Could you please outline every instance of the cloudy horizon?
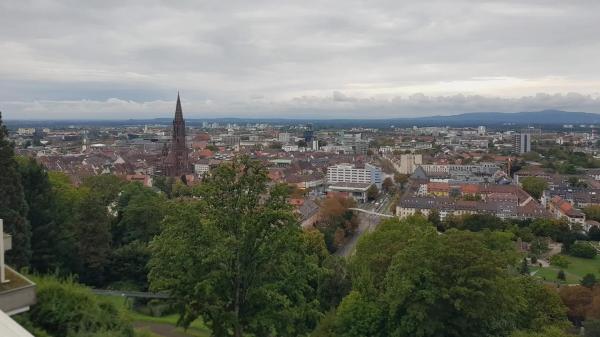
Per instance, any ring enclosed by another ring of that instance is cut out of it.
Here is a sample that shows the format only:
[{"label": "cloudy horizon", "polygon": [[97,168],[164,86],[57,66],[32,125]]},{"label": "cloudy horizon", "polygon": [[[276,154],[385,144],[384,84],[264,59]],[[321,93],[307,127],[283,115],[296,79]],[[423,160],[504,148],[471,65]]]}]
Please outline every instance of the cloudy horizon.
[{"label": "cloudy horizon", "polygon": [[513,112],[551,109],[600,113],[600,43],[596,36],[600,28],[598,1],[518,0],[480,1],[475,0],[383,1],[276,1],[272,0],[207,2],[185,1],[89,1],[83,4],[73,0],[8,1],[0,2],[0,109],[5,119],[139,119],[171,116],[177,91],[181,91],[184,111],[186,118],[248,117],[261,118],[390,118],[441,115],[486,111]]}]

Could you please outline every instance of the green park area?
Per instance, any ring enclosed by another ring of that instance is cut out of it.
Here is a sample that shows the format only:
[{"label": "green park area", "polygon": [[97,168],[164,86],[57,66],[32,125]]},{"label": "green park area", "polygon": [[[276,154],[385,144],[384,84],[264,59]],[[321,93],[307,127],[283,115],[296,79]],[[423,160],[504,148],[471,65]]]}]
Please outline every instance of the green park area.
[{"label": "green park area", "polygon": [[560,283],[573,284],[577,284],[587,274],[593,274],[600,278],[600,257],[597,256],[591,259],[585,258],[575,257],[567,255],[562,255],[568,262],[568,267],[562,268],[552,265],[548,267],[531,267],[530,270],[532,274],[546,281],[553,282],[559,281],[557,277],[560,269],[562,269],[565,274],[566,280]]},{"label": "green park area", "polygon": [[[186,330],[177,326],[178,314],[170,314],[162,316],[154,316],[148,313],[142,313],[142,311],[149,311],[133,309],[133,300],[124,297],[116,296],[98,296],[104,299],[111,302],[114,306],[126,313],[126,317],[130,319],[134,326],[136,331],[140,336],[149,337],[206,337],[210,336],[210,331],[200,318],[191,323],[190,327]],[[144,309],[148,309],[146,306]]]}]

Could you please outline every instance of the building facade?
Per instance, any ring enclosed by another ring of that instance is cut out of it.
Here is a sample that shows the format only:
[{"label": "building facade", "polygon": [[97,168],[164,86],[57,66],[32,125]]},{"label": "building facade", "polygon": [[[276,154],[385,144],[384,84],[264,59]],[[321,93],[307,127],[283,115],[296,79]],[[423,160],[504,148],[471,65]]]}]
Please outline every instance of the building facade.
[{"label": "building facade", "polygon": [[514,152],[520,154],[527,153],[531,151],[531,139],[532,135],[529,133],[517,133],[519,134],[515,134],[513,140],[513,144]]},{"label": "building facade", "polygon": [[380,168],[376,166],[367,163],[364,168],[356,168],[355,166],[348,164],[342,164],[328,167],[327,172],[327,180],[329,184],[344,183],[365,183],[374,184],[379,188],[381,188],[382,180],[382,172]]}]

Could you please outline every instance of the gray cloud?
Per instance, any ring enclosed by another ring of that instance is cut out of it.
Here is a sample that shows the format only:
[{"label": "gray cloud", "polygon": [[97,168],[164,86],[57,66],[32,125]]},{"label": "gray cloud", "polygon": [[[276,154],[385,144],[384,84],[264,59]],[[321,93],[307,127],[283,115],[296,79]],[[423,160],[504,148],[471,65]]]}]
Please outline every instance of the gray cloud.
[{"label": "gray cloud", "polygon": [[182,90],[189,113],[214,116],[326,116],[338,117],[391,116],[479,111],[510,111],[552,108],[600,112],[597,95],[600,84],[600,43],[598,39],[600,2],[593,0],[564,1],[560,0],[508,0],[488,1],[470,0],[384,1],[335,0],[327,1],[144,1],[9,0],[0,2],[0,108],[7,118],[66,118],[74,116],[90,118],[169,116],[175,90]]}]

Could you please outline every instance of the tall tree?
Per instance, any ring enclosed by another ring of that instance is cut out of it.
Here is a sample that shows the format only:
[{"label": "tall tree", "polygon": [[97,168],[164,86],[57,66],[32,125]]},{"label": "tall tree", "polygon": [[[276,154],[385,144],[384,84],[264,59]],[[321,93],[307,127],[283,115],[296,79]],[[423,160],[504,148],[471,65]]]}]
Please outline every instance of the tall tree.
[{"label": "tall tree", "polygon": [[267,173],[261,164],[242,157],[232,163],[224,164],[215,169],[203,184],[198,202],[179,203],[171,208],[171,214],[167,215],[162,233],[153,241],[149,276],[152,289],[168,291],[182,314],[180,323],[187,325],[200,315],[211,328],[214,336],[241,336],[248,334],[259,336],[296,336],[304,334],[311,330],[319,315],[315,284],[316,260],[307,257],[297,221],[286,200],[287,189],[278,185],[269,188]]},{"label": "tall tree", "polygon": [[60,224],[56,222],[53,217],[55,212],[55,199],[53,195],[52,188],[48,175],[44,167],[36,162],[33,158],[28,158],[18,157],[20,175],[21,175],[25,198],[29,208],[28,217],[31,227],[31,247],[32,251],[31,266],[35,271],[46,272],[59,267],[60,261],[57,254],[59,250],[59,245],[63,244],[61,241]]},{"label": "tall tree", "polygon": [[14,149],[14,145],[8,138],[8,130],[2,121],[2,117],[0,112],[0,219],[4,219],[4,231],[12,235],[13,244],[13,248],[7,252],[7,262],[16,267],[28,266],[31,255],[31,230],[30,225],[27,219],[28,207],[26,203],[20,175],[18,171],[18,164],[15,158]]},{"label": "tall tree", "polygon": [[103,205],[101,197],[89,191],[83,198],[78,208],[76,223],[75,234],[77,241],[78,256],[80,265],[79,275],[82,282],[88,284],[97,286],[102,285],[106,278],[106,268],[109,264],[111,235],[110,232],[110,221],[107,211],[107,207]]}]

